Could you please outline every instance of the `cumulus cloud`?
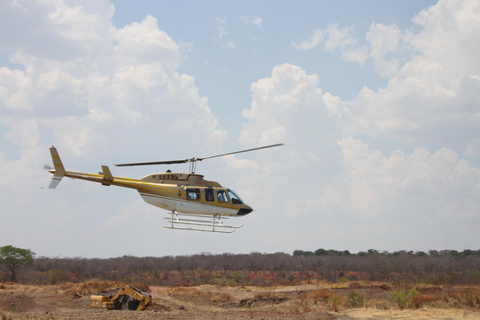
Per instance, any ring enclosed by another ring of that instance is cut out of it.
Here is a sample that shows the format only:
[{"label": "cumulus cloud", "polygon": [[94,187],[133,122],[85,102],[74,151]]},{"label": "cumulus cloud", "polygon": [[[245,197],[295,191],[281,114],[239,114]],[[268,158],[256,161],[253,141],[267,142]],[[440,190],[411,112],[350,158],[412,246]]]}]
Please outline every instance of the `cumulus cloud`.
[{"label": "cumulus cloud", "polygon": [[[81,6],[70,6],[62,1],[51,2],[45,1],[32,2],[28,4],[15,1],[3,1],[0,5],[0,36],[1,40],[0,49],[16,51],[21,50],[30,55],[34,55],[46,58],[61,60],[69,59],[73,56],[83,56],[94,48],[105,48],[108,44],[108,35],[110,23],[110,19],[114,12],[114,6],[106,1],[84,1]],[[63,49],[59,50],[50,50],[55,47]],[[15,32],[12,32],[12,26],[15,26]]]},{"label": "cumulus cloud", "polygon": [[[0,109],[6,110],[11,109],[30,110],[32,115],[40,116],[42,130],[51,130],[62,144],[73,149],[78,154],[82,148],[100,141],[105,141],[107,136],[118,132],[118,136],[125,136],[125,130],[119,132],[118,123],[139,131],[146,130],[143,124],[155,121],[160,116],[173,119],[164,123],[165,128],[179,128],[187,129],[189,124],[195,124],[197,129],[204,128],[203,136],[212,141],[222,141],[225,132],[216,130],[217,121],[213,116],[204,98],[200,98],[193,77],[178,74],[176,70],[180,63],[179,46],[164,32],[158,29],[156,18],[148,16],[141,22],[128,25],[120,29],[109,27],[111,49],[94,56],[93,51],[80,58],[73,56],[67,61],[40,59],[23,51],[15,52],[14,63],[25,66],[25,71],[3,67],[0,71],[1,79]],[[14,127],[15,120],[20,114],[12,114],[9,124]],[[110,54],[109,62],[104,61],[106,52]],[[181,114],[182,121],[172,120]],[[146,134],[159,133],[153,126],[153,132]],[[73,19],[72,23],[76,24],[77,20]],[[72,42],[78,41],[73,37]]]},{"label": "cumulus cloud", "polygon": [[[323,209],[330,212],[341,208],[345,215],[354,212],[365,218],[375,218],[381,216],[396,214],[403,214],[405,218],[412,218],[420,214],[425,218],[435,219],[446,216],[452,217],[464,215],[476,218],[477,214],[463,203],[475,203],[474,207],[480,205],[478,200],[480,169],[470,166],[465,160],[459,159],[457,154],[447,148],[443,148],[432,154],[423,147],[416,148],[412,154],[405,155],[402,151],[394,151],[387,157],[380,151],[370,151],[367,145],[359,140],[348,137],[343,139],[338,142],[342,150],[341,154],[342,164],[345,171],[342,178],[333,186],[326,188],[326,194],[322,199]],[[342,196],[335,198],[329,197],[332,192]]]},{"label": "cumulus cloud", "polygon": [[[301,139],[306,135],[313,133],[327,117],[326,113],[325,98],[329,103],[329,114],[340,117],[345,110],[333,102],[334,98],[330,94],[325,97],[322,89],[318,87],[318,75],[307,75],[305,71],[297,66],[286,64],[277,66],[272,70],[272,77],[259,80],[251,86],[252,96],[251,109],[244,109],[242,114],[248,121],[238,140],[244,145],[269,144],[281,141],[289,142],[297,139]],[[291,131],[298,126],[303,128],[303,132]]]},{"label": "cumulus cloud", "polygon": [[385,55],[390,52],[394,52],[398,47],[402,36],[400,29],[395,25],[388,26],[381,24],[375,23],[370,26],[370,29],[366,35],[366,39],[369,44],[370,50],[370,55],[375,61],[376,69],[380,75],[388,77],[393,75],[397,72],[399,65],[398,59],[394,58],[389,61],[385,61]]},{"label": "cumulus cloud", "polygon": [[135,22],[120,29],[112,29],[111,33],[113,41],[117,44],[114,46],[115,58],[119,61],[121,65],[126,65],[145,64],[156,61],[161,61],[163,66],[170,68],[169,72],[176,70],[180,62],[179,47],[165,32],[158,29],[157,20],[149,14],[141,23]]},{"label": "cumulus cloud", "polygon": [[[401,140],[406,143],[435,143],[439,145],[446,144],[466,148],[468,143],[478,138],[480,125],[479,118],[474,116],[478,111],[478,93],[480,89],[480,82],[476,79],[480,71],[480,61],[474,57],[480,54],[478,47],[472,45],[479,36],[470,32],[472,25],[478,24],[478,19],[468,11],[480,6],[474,2],[464,1],[455,6],[450,2],[441,1],[435,6],[421,12],[414,20],[423,27],[418,34],[410,33],[405,37],[405,41],[413,50],[413,55],[395,74],[389,81],[387,87],[376,92],[365,86],[356,98],[346,103],[352,113],[351,121],[345,128],[346,134],[368,134],[375,137],[388,137]],[[396,49],[399,32],[396,26],[389,27],[372,25],[368,35],[373,48],[372,55],[377,59],[383,60],[383,56],[389,51]]]}]

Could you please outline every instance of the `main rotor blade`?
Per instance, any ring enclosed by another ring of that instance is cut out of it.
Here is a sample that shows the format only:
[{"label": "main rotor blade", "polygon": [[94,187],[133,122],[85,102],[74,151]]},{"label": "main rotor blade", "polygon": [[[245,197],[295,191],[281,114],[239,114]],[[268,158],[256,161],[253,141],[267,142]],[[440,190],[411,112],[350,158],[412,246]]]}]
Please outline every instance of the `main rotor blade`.
[{"label": "main rotor blade", "polygon": [[114,165],[120,167],[123,166],[133,166],[152,165],[173,164],[179,164],[186,163],[190,160],[188,159],[186,160],[178,160],[164,161],[150,162],[132,163],[120,164],[116,164]]},{"label": "main rotor blade", "polygon": [[150,162],[131,163],[121,164],[115,164],[115,166],[133,166],[152,165],[175,164],[179,164],[191,162],[202,161],[202,160],[214,158],[222,156],[230,155],[247,152],[263,149],[280,146],[285,145],[281,143],[277,144],[260,147],[249,149],[233,152],[216,155],[202,158],[196,158],[181,160],[162,161]]},{"label": "main rotor blade", "polygon": [[199,160],[211,159],[212,158],[223,156],[236,154],[240,153],[253,151],[263,149],[280,146],[285,145],[283,143],[277,144],[260,147],[249,149],[234,152],[222,154],[201,158]]}]

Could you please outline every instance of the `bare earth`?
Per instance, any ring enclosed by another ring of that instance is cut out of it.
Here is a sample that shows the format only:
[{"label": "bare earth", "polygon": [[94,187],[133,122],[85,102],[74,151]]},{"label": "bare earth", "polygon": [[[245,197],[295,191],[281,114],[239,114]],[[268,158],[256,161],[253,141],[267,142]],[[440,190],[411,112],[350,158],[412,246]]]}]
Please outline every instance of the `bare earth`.
[{"label": "bare earth", "polygon": [[[284,287],[234,287],[209,285],[183,288],[150,286],[153,302],[144,312],[94,309],[89,307],[89,294],[80,294],[76,293],[74,284],[35,286],[12,284],[0,285],[0,319],[76,319],[197,319],[201,320],[214,319],[370,319],[480,319],[480,310],[476,301],[470,306],[461,305],[453,299],[444,297],[445,288],[432,286],[417,289],[426,293],[436,293],[438,297],[443,297],[425,304],[417,309],[399,310],[390,293],[391,289],[381,284],[359,284],[355,289],[366,293],[370,297],[363,308],[351,308],[346,301],[347,293],[352,290],[351,284],[318,283]],[[336,298],[337,306],[332,305],[332,297]],[[478,287],[470,290],[479,291]],[[328,299],[321,295],[329,295]]]}]

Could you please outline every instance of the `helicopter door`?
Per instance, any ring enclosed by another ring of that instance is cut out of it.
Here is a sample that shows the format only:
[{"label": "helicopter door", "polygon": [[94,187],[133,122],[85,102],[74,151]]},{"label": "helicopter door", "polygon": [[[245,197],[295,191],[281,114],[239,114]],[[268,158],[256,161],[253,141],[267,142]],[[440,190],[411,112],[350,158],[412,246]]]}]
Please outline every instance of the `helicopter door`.
[{"label": "helicopter door", "polygon": [[228,203],[229,201],[225,190],[219,189],[217,189],[217,196],[218,202]]},{"label": "helicopter door", "polygon": [[206,201],[213,202],[214,200],[214,190],[211,188],[206,188],[205,190],[204,188],[205,199]]}]

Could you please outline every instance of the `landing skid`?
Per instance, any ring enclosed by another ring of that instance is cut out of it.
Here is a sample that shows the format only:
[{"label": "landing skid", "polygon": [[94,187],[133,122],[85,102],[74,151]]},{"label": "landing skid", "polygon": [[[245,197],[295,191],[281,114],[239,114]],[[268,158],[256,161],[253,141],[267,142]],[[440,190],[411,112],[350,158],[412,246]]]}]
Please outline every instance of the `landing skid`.
[{"label": "landing skid", "polygon": [[[194,231],[210,232],[223,233],[233,233],[237,229],[241,228],[244,225],[234,226],[224,225],[221,219],[228,219],[227,217],[223,217],[218,214],[212,215],[214,216],[204,215],[180,214],[174,211],[170,215],[170,217],[165,217],[163,218],[169,221],[169,225],[163,226],[164,228],[181,230]],[[180,227],[177,225],[190,225],[193,227]]]}]

